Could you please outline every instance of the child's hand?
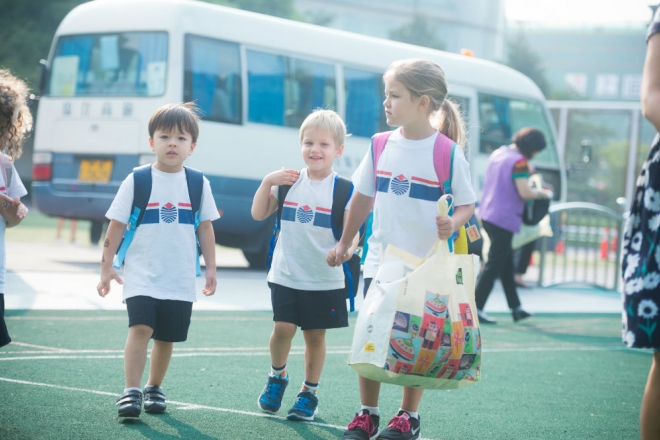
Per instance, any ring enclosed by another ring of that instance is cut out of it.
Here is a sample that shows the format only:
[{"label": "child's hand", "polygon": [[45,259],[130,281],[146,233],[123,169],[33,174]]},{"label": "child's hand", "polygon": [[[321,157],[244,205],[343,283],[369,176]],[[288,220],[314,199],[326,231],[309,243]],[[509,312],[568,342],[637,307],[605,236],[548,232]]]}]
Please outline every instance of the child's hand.
[{"label": "child's hand", "polygon": [[123,285],[123,281],[118,274],[112,265],[107,266],[102,264],[101,271],[101,280],[97,287],[97,291],[100,296],[104,297],[110,292],[111,288],[111,281],[114,279],[118,284]]},{"label": "child's hand", "polygon": [[202,293],[206,296],[211,296],[215,293],[217,282],[215,271],[208,271],[207,269],[206,274],[206,284],[204,289],[202,289]]},{"label": "child's hand", "polygon": [[455,229],[454,221],[452,217],[443,217],[437,216],[436,218],[437,234],[440,239],[447,239],[454,233]]},{"label": "child's hand", "polygon": [[[332,267],[341,266],[343,262],[349,260],[350,256],[348,252],[350,246],[347,246],[340,241],[334,248],[330,250],[326,258],[326,262]],[[330,258],[334,256],[334,259]]]},{"label": "child's hand", "polygon": [[281,169],[273,172],[267,175],[264,179],[270,186],[291,185],[297,181],[299,177],[299,171],[290,169],[285,169],[282,167]]}]

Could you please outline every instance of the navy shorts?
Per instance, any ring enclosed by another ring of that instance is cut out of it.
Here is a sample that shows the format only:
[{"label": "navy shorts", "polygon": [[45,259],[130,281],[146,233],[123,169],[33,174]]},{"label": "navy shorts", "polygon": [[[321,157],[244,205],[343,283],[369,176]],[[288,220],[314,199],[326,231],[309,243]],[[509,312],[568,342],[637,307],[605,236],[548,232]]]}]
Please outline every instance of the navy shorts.
[{"label": "navy shorts", "polygon": [[310,291],[294,289],[272,283],[268,283],[271,290],[271,300],[274,314],[273,321],[285,322],[294,324],[303,330],[341,328],[348,327],[348,314],[346,303],[345,291],[343,288],[329,291]]},{"label": "navy shorts", "polygon": [[191,319],[192,307],[192,302],[175,300],[163,300],[145,296],[137,296],[126,299],[127,310],[129,317],[129,327],[140,324],[150,326],[154,331],[152,337],[155,340],[166,342],[181,342],[186,340]]}]

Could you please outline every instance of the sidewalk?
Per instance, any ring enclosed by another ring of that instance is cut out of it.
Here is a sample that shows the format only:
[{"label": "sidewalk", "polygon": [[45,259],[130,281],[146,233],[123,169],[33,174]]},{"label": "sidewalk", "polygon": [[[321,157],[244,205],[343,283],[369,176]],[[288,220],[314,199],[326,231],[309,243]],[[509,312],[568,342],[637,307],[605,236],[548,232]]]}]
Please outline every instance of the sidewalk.
[{"label": "sidewalk", "polygon": [[[48,244],[24,243],[8,241],[7,282],[6,305],[7,309],[54,309],[115,310],[126,309],[121,300],[121,286],[113,283],[112,292],[108,297],[101,299],[96,292],[99,274],[100,247],[95,247]],[[265,272],[247,269],[247,263],[239,250],[218,247],[217,255],[218,273],[218,287],[215,295],[207,298],[200,293],[195,308],[199,310],[271,310],[270,292],[266,284]],[[621,301],[618,293],[597,288],[572,287],[518,288],[523,307],[533,313],[621,313]],[[486,312],[509,312],[501,285],[496,283],[485,308]],[[362,303],[362,282],[355,302],[357,311]],[[200,292],[203,286],[204,278],[197,278]]]}]

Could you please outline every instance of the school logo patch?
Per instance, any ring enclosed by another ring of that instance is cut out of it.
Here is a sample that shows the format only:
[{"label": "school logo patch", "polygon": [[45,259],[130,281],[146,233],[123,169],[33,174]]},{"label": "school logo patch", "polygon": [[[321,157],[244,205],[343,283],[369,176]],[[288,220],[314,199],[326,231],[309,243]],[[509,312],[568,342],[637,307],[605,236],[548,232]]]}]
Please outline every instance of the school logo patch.
[{"label": "school logo patch", "polygon": [[171,223],[175,221],[177,216],[177,208],[173,205],[170,203],[166,203],[161,209],[160,214],[161,216],[161,220],[166,223]]},{"label": "school logo patch", "polygon": [[390,187],[392,192],[397,195],[402,195],[408,192],[410,186],[410,182],[402,174],[395,177],[391,180]]},{"label": "school logo patch", "polygon": [[312,209],[308,206],[306,204],[305,206],[299,207],[297,210],[297,217],[298,221],[302,223],[306,223],[310,222],[313,218],[314,217],[314,213]]}]

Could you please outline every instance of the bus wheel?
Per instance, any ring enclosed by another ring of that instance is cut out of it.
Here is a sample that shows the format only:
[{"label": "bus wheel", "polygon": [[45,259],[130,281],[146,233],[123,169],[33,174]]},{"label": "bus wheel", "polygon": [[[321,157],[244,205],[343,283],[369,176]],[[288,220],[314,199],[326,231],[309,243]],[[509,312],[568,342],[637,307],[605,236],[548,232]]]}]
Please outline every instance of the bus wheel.
[{"label": "bus wheel", "polygon": [[264,270],[266,269],[266,265],[267,255],[268,250],[267,249],[263,251],[253,252],[249,252],[245,250],[242,250],[244,256],[248,262],[251,269]]}]

